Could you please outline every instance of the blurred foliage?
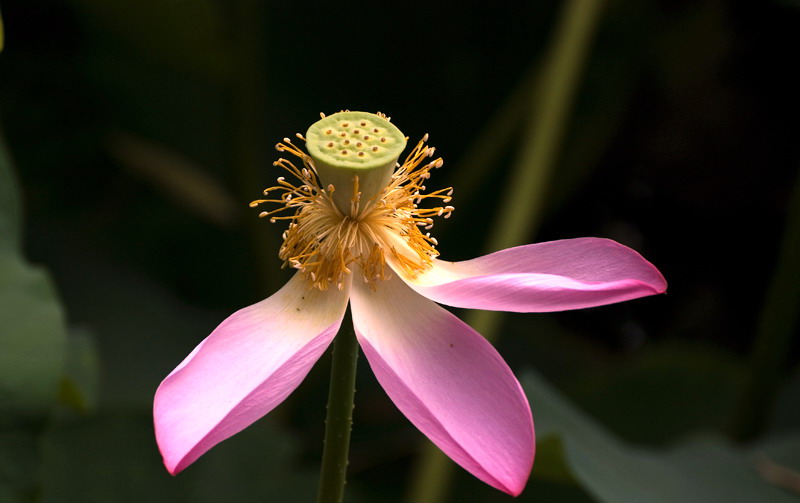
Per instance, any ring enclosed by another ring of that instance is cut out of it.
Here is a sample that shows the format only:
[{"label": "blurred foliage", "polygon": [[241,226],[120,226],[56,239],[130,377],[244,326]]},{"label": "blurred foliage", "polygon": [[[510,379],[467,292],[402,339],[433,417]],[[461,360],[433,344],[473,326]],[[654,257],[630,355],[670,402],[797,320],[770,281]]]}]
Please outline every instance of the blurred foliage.
[{"label": "blurred foliage", "polygon": [[98,404],[99,364],[99,355],[95,340],[89,332],[78,328],[72,330],[69,336],[64,370],[59,391],[59,401],[71,409],[86,415],[96,409]]},{"label": "blurred foliage", "polygon": [[16,413],[42,413],[52,407],[64,363],[66,334],[64,315],[48,274],[40,268],[29,265],[21,254],[21,206],[10,158],[0,137],[0,232],[4,238],[0,243],[0,325],[0,411],[0,428],[7,420],[9,415]]},{"label": "blurred foliage", "polygon": [[[559,2],[469,2],[455,9],[446,3],[355,6],[351,24],[334,24],[340,8],[327,3],[186,0],[105,2],[100,0],[6,0],[2,4],[6,43],[0,56],[0,117],[5,128],[0,168],[0,501],[307,501],[313,496],[321,444],[328,365],[324,358],[294,395],[268,418],[220,445],[175,479],[164,472],[152,435],[150,405],[157,383],[230,311],[259,299],[287,279],[276,253],[282,227],[258,220],[246,205],[277,175],[271,167],[273,143],[307,127],[319,114],[345,108],[385,111],[413,139],[427,132],[446,164],[430,182],[432,188],[455,186],[453,219],[434,228],[443,256],[456,261],[481,254],[524,137]],[[790,72],[800,12],[792,0],[748,5],[731,1],[685,2],[615,0],[607,3],[542,204],[540,240],[592,235],[614,238],[639,250],[660,268],[670,283],[669,295],[598,309],[543,315],[508,315],[498,347],[514,369],[537,368],[556,388],[532,373],[525,378],[540,441],[533,477],[519,501],[643,501],[727,501],[792,499],[791,478],[798,473],[800,384],[797,327],[790,328],[769,395],[778,395],[769,408],[756,411],[761,426],[747,444],[725,439],[751,371],[751,348],[764,316],[790,320],[798,305],[763,310],[788,221],[792,186],[800,161],[795,145],[798,78]],[[366,501],[402,501],[420,435],[392,406],[363,363],[358,377],[349,498]],[[459,470],[449,501],[511,501]],[[353,67],[359,84],[345,75]]]},{"label": "blurred foliage", "polygon": [[532,404],[537,423],[537,433],[540,439],[557,434],[561,439],[561,454],[571,473],[598,501],[612,503],[639,502],[712,501],[739,502],[768,501],[776,503],[797,501],[797,497],[770,482],[763,470],[769,469],[756,457],[757,453],[767,459],[781,457],[782,462],[791,464],[783,467],[800,474],[800,435],[777,439],[745,449],[732,446],[729,442],[714,436],[703,436],[684,441],[665,450],[646,449],[628,445],[613,436],[565,400],[549,385],[535,373],[529,372],[523,376],[522,383]]},{"label": "blurred foliage", "polygon": [[315,492],[316,471],[292,465],[297,449],[293,438],[270,423],[261,423],[216,449],[212,460],[175,478],[165,472],[153,444],[151,416],[145,414],[99,415],[86,420],[64,422],[49,429],[42,439],[42,484],[41,501],[57,503],[85,503],[163,501],[210,503],[225,500],[243,502],[280,501],[301,503],[312,500]]}]

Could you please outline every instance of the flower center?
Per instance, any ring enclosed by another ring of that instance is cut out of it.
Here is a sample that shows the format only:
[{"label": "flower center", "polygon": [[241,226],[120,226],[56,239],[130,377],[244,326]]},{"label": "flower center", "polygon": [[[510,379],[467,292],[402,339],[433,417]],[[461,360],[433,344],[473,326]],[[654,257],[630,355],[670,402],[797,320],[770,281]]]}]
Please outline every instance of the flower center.
[{"label": "flower center", "polygon": [[[283,157],[274,163],[290,173],[297,181],[289,182],[283,176],[277,179],[278,185],[265,189],[264,196],[276,195],[271,198],[252,201],[251,208],[267,202],[281,205],[274,210],[261,212],[259,217],[270,217],[270,221],[289,220],[289,226],[283,235],[284,241],[279,254],[285,265],[298,269],[314,287],[324,290],[333,285],[343,289],[345,276],[353,273],[354,263],[367,283],[374,286],[375,282],[389,278],[392,270],[386,267],[387,253],[407,273],[413,275],[430,267],[432,258],[438,255],[435,246],[438,242],[427,232],[433,225],[433,216],[449,217],[454,208],[450,206],[420,207],[421,201],[434,199],[446,204],[451,201],[452,189],[448,188],[425,194],[424,182],[429,178],[431,169],[440,167],[443,163],[441,157],[422,164],[434,155],[434,148],[426,146],[427,134],[414,148],[402,164],[397,167],[379,187],[374,187],[374,179],[366,172],[346,165],[335,181],[323,188],[319,178],[336,167],[328,158],[311,157],[286,138],[275,146],[278,151],[291,153],[302,161],[302,169]],[[352,112],[343,112],[347,114],[359,114],[357,125],[363,122],[377,130],[378,118],[388,124],[386,116]],[[361,130],[338,113],[322,119],[335,119],[338,125],[347,123],[351,134],[361,134]],[[328,148],[316,138],[311,142],[313,126],[307,135],[309,151]],[[387,157],[370,159],[374,167],[396,162],[390,153]],[[342,144],[346,139],[331,126],[332,135],[338,134]],[[394,133],[394,146],[405,138]],[[338,155],[352,157],[352,153],[342,154],[337,143]],[[336,196],[346,194],[346,200]]]}]

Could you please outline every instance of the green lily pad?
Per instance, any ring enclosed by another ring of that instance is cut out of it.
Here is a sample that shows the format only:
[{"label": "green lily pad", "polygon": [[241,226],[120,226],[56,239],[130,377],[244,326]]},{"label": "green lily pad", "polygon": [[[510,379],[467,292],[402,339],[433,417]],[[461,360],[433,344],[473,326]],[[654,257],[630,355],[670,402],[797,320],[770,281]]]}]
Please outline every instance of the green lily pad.
[{"label": "green lily pad", "polygon": [[746,503],[756,501],[769,501],[773,503],[796,502],[798,498],[789,492],[766,481],[757,469],[756,449],[738,447],[717,436],[704,436],[692,439],[669,449],[652,449],[631,445],[616,437],[568,401],[540,377],[531,372],[523,377],[522,382],[532,406],[539,440],[556,435],[563,443],[564,462],[578,483],[600,502],[621,503],[646,501],[650,503],[695,502],[707,502]]}]

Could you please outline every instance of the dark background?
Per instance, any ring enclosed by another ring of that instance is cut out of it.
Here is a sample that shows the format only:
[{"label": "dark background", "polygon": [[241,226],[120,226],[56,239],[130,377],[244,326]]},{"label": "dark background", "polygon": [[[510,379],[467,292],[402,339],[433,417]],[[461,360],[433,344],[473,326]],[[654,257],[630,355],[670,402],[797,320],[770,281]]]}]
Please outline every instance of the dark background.
[{"label": "dark background", "polygon": [[[226,315],[273,292],[288,278],[276,254],[282,227],[263,221],[246,204],[276,177],[274,143],[307,128],[319,115],[344,109],[386,112],[413,142],[427,132],[445,162],[428,187],[455,186],[454,217],[433,227],[442,257],[456,261],[487,253],[486,236],[504,220],[497,210],[535,110],[529,104],[560,14],[561,2],[356,3],[183,0],[3,0],[5,47],[0,56],[0,122],[24,202],[24,251],[29,260],[48,268],[66,313],[71,338],[86,342],[87,378],[71,400],[62,390],[54,410],[10,422],[32,444],[29,478],[4,474],[19,501],[213,501],[215,493],[241,501],[306,501],[313,493],[321,445],[329,363],[324,357],[296,393],[264,421],[218,447],[173,481],[162,468],[151,432],[149,409],[157,383]],[[496,345],[516,372],[533,367],[612,432],[632,442],[665,447],[695,431],[715,430],[737,442],[800,426],[796,296],[781,289],[800,280],[778,262],[790,239],[790,198],[798,191],[797,58],[800,4],[791,0],[765,2],[607,1],[581,76],[547,188],[539,227],[530,231],[529,242],[584,236],[610,237],[634,248],[658,266],[669,282],[668,295],[576,312],[506,316]],[[422,436],[396,411],[365,366],[360,367],[349,490],[366,501],[399,501],[406,492]],[[573,483],[537,477],[541,456],[523,499],[581,501],[591,498]],[[480,501],[510,500],[459,471],[455,492]],[[770,363],[765,383],[753,377],[754,343],[761,337]],[[506,137],[486,125],[498,120],[512,129]]]}]

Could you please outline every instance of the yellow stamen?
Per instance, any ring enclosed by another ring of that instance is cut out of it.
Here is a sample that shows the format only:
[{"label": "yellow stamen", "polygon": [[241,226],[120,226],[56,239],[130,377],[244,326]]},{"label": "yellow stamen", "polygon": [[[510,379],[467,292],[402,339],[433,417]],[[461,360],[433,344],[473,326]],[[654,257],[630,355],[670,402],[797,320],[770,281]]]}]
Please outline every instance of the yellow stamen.
[{"label": "yellow stamen", "polygon": [[344,214],[334,202],[332,195],[336,188],[331,185],[322,189],[312,158],[286,138],[275,146],[279,152],[288,152],[302,161],[302,169],[283,157],[274,163],[298,180],[292,184],[283,177],[277,178],[277,184],[264,190],[265,199],[254,200],[249,206],[271,203],[279,205],[276,209],[262,212],[258,215],[271,221],[289,220],[289,226],[283,235],[284,241],[279,254],[285,265],[298,269],[313,287],[326,290],[331,284],[343,289],[344,276],[353,273],[353,263],[359,268],[365,281],[374,287],[375,283],[389,278],[391,270],[386,267],[386,254],[390,253],[407,274],[414,275],[432,266],[432,258],[438,256],[436,239],[428,233],[423,234],[419,228],[431,229],[434,215],[448,217],[454,208],[448,205],[425,208],[418,207],[424,200],[439,200],[445,204],[451,202],[452,188],[441,189],[425,194],[424,182],[430,177],[431,170],[442,166],[443,160],[438,158],[423,164],[425,160],[433,157],[434,149],[425,145],[427,134],[393,173],[387,187],[365,201],[362,196],[357,175],[353,180],[352,197],[348,214]]}]

